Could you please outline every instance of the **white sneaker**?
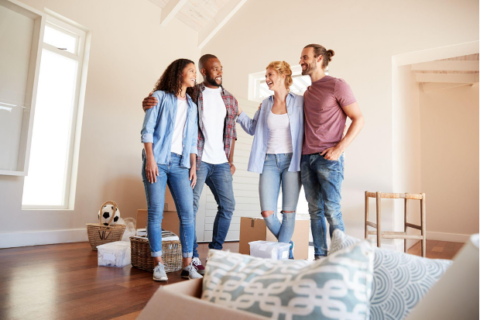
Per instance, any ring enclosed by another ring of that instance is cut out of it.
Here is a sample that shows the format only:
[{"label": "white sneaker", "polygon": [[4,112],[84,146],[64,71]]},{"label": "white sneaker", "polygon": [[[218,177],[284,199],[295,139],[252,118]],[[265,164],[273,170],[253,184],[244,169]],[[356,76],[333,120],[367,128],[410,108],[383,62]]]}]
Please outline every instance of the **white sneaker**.
[{"label": "white sneaker", "polygon": [[194,257],[192,260],[192,264],[195,268],[199,274],[204,275],[205,273],[205,268],[202,264],[199,258],[198,257]]},{"label": "white sneaker", "polygon": [[199,279],[203,278],[203,276],[199,274],[193,264],[190,264],[182,270],[181,277],[185,279]]},{"label": "white sneaker", "polygon": [[154,269],[153,276],[153,280],[156,281],[168,281],[168,278],[166,274],[164,264],[159,263]]}]

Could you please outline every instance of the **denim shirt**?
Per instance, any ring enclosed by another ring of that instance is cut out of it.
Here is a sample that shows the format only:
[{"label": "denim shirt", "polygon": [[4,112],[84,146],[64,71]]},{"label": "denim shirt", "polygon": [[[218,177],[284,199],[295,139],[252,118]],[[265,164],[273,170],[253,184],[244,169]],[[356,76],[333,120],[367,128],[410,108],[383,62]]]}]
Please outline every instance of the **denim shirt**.
[{"label": "denim shirt", "polygon": [[[267,123],[267,119],[271,111],[274,102],[273,95],[263,100],[260,111],[258,109],[252,121],[243,111],[238,118],[237,121],[247,133],[254,136],[248,167],[248,171],[259,173],[263,173],[263,168],[266,156],[269,136],[269,131]],[[303,96],[297,95],[293,93],[289,93],[286,98],[287,112],[289,118],[293,153],[291,162],[288,171],[300,171],[300,166],[304,133],[304,122],[303,105],[304,101]]]},{"label": "denim shirt", "polygon": [[[141,143],[153,143],[153,152],[155,160],[159,164],[168,164],[170,160],[171,147],[177,110],[177,98],[174,94],[161,91],[155,91],[153,95],[158,101],[157,105],[146,111],[141,134]],[[183,148],[181,166],[186,168],[190,168],[190,154],[197,154],[197,148],[198,127],[197,122],[197,106],[187,93],[187,101],[188,105],[186,123],[184,128],[183,141]]]}]

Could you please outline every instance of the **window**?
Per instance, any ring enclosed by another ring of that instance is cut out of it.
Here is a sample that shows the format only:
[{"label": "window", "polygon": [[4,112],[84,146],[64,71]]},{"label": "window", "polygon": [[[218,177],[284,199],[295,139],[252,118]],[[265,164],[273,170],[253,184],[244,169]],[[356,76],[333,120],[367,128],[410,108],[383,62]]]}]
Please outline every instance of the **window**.
[{"label": "window", "polygon": [[[265,80],[265,71],[254,73],[249,75],[249,100],[260,101],[269,96],[273,95],[273,91],[270,91],[267,86]],[[290,88],[291,92],[298,94],[303,95],[307,88],[311,83],[310,76],[301,76],[301,67],[299,65],[291,67],[292,71],[293,84]],[[326,73],[328,76],[328,71]]]},{"label": "window", "polygon": [[86,35],[84,31],[64,22],[47,16],[44,32],[37,90],[36,108],[34,119],[28,176],[25,179],[22,204],[24,209],[73,209],[73,197],[70,192],[73,190],[76,155],[78,147],[74,141],[79,141],[77,123],[79,117],[79,102],[81,94],[81,89],[84,51]]}]

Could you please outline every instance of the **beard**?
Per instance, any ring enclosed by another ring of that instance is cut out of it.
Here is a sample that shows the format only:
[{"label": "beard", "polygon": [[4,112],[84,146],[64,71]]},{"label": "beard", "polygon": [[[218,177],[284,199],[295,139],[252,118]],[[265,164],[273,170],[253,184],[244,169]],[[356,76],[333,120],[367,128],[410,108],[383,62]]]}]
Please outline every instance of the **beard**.
[{"label": "beard", "polygon": [[221,86],[222,83],[218,84],[215,79],[216,78],[209,77],[211,76],[207,74],[206,77],[206,82],[211,85],[214,86],[218,87]]},{"label": "beard", "polygon": [[307,64],[307,68],[304,70],[302,70],[302,75],[310,75],[316,68],[317,64],[315,60],[310,64]]}]

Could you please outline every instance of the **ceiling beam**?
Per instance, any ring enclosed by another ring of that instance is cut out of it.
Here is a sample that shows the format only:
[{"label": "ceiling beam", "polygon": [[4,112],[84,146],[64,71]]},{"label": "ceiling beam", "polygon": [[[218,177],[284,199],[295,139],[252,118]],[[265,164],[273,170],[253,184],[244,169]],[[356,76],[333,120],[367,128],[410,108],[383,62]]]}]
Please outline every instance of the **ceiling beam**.
[{"label": "ceiling beam", "polygon": [[465,83],[422,83],[421,86],[423,92],[426,93],[443,90],[454,88],[457,87],[468,86],[471,84]]},{"label": "ceiling beam", "polygon": [[213,37],[230,19],[243,5],[247,0],[229,0],[225,5],[215,16],[213,19],[209,21],[207,25],[199,32],[198,39],[198,48],[202,49]]},{"label": "ceiling beam", "polygon": [[161,9],[161,19],[160,24],[165,27],[175,16],[180,10],[188,1],[189,0],[169,0],[165,7]]},{"label": "ceiling beam", "polygon": [[435,83],[460,83],[471,84],[475,83],[479,81],[479,74],[445,74],[423,73],[416,73],[416,81],[422,83],[426,83],[430,82]]},{"label": "ceiling beam", "polygon": [[411,70],[416,71],[479,71],[479,61],[471,60],[473,61],[465,60],[461,61],[457,60],[449,60],[447,61],[436,61],[414,64],[411,66]]}]

